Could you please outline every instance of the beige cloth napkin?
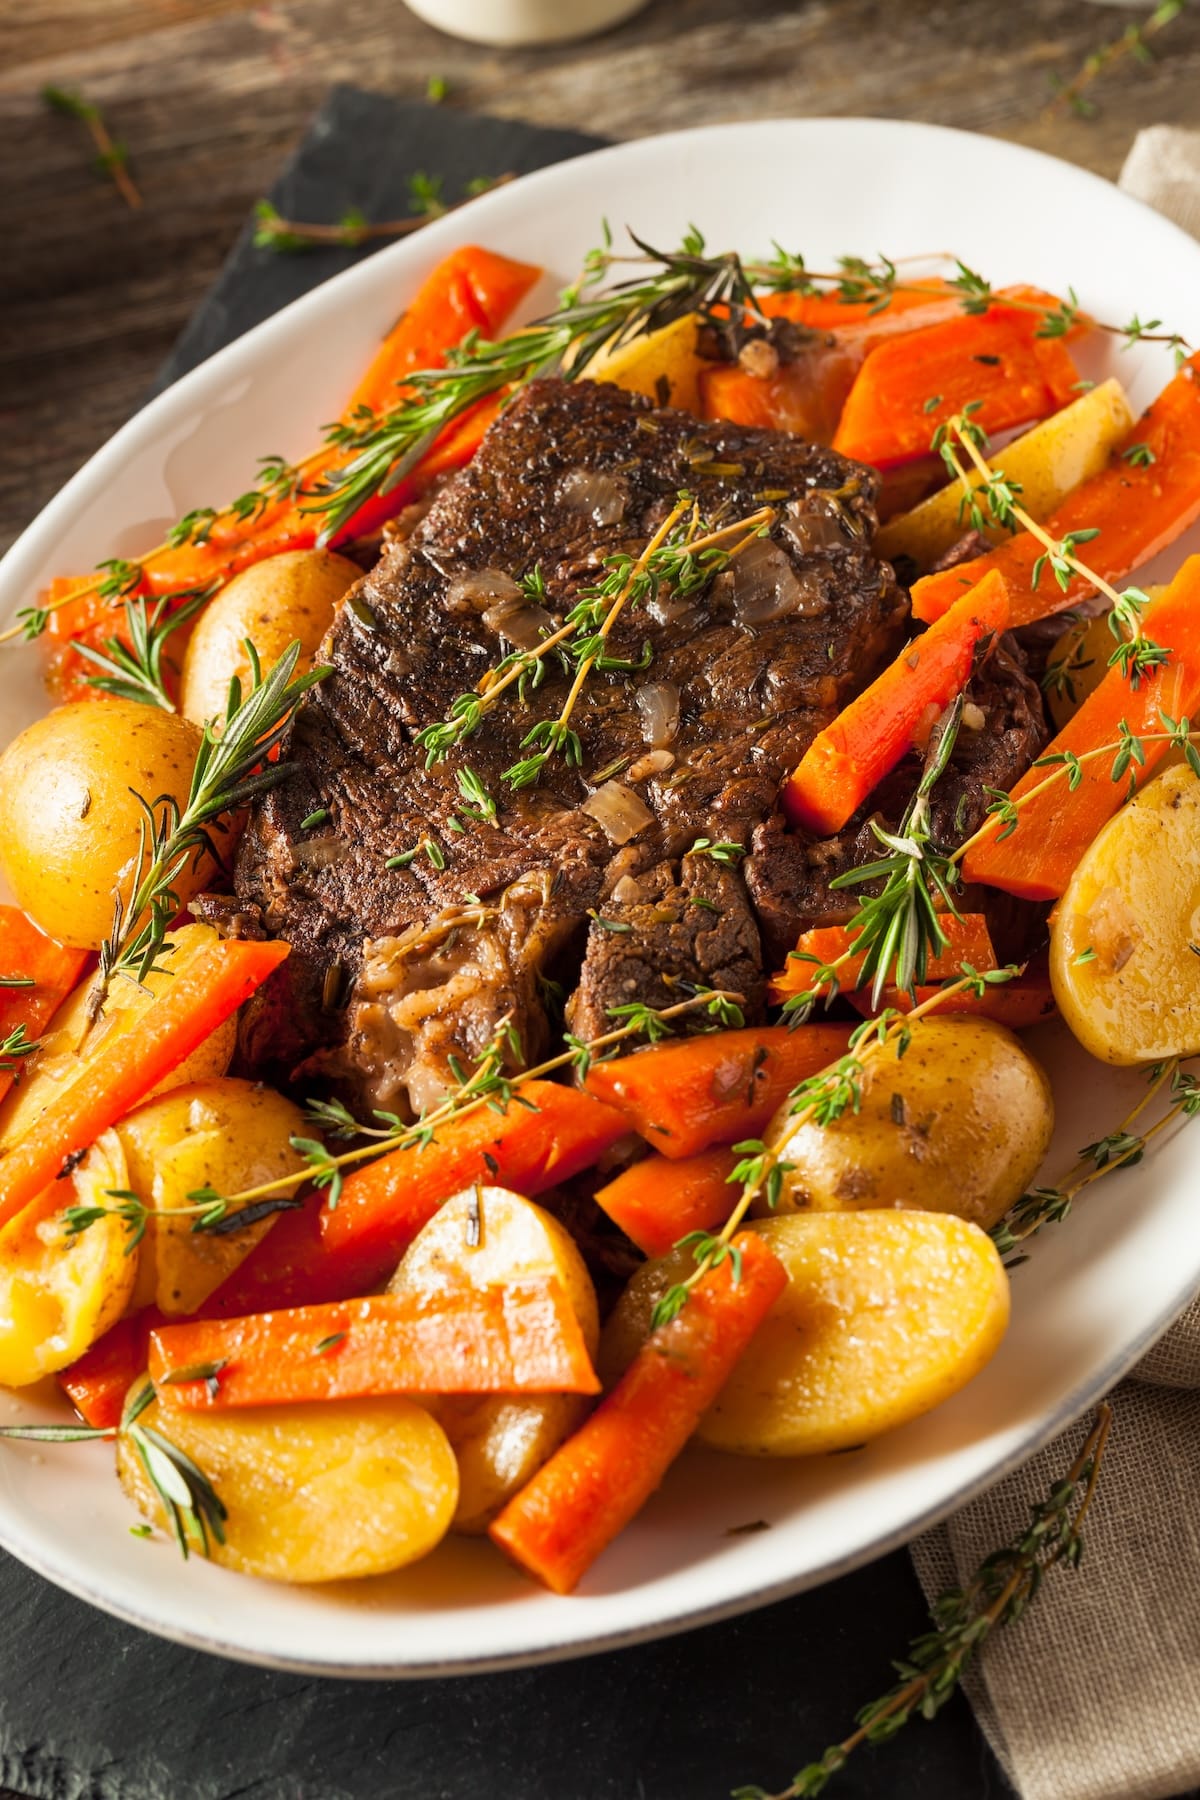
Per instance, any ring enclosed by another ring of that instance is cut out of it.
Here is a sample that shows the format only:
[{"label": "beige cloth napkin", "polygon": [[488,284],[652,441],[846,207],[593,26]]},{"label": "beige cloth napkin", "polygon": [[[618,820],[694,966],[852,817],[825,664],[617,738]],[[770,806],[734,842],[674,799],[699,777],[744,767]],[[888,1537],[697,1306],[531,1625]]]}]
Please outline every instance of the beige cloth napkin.
[{"label": "beige cloth napkin", "polygon": [[[1196,1300],[1113,1395],[1114,1421],[1100,1485],[1086,1528],[1084,1565],[1078,1573],[1054,1571],[1027,1617],[993,1636],[964,1684],[982,1728],[1022,1800],[1163,1800],[1200,1786],[1200,1298]],[[911,1546],[915,1567],[927,1597],[964,1581],[991,1550],[1009,1541],[1028,1520],[1028,1508],[1066,1471],[1087,1429],[1086,1423],[1063,1435],[1016,1473]],[[1138,134],[1121,173],[1120,186],[1200,236],[1200,132],[1155,126]]]}]

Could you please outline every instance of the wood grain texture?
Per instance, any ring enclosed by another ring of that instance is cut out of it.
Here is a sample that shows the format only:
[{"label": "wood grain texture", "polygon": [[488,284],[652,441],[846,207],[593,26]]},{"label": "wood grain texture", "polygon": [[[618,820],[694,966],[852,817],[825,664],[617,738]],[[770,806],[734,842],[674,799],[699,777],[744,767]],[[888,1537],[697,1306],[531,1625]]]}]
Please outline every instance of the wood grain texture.
[{"label": "wood grain texture", "polygon": [[[423,25],[396,0],[126,0],[0,0],[0,167],[23,172],[0,192],[4,332],[0,346],[0,549],[132,410],[280,160],[332,81],[343,80],[418,99],[431,72],[449,80],[452,105],[627,137],[712,120],[820,113],[902,116],[978,129],[1052,151],[1113,176],[1138,126],[1150,122],[1193,123],[1200,70],[1200,11],[1175,23],[1150,68],[1124,64],[1096,89],[1102,111],[1092,122],[1046,107],[1051,72],[1071,73],[1094,45],[1144,10],[1099,8],[1071,0],[857,0],[659,0],[631,24],[594,40],[541,52],[506,53],[460,44]],[[90,147],[81,127],[47,112],[37,96],[47,81],[82,90],[103,107],[113,132],[127,143],[146,205],[135,215],[92,170]]]}]

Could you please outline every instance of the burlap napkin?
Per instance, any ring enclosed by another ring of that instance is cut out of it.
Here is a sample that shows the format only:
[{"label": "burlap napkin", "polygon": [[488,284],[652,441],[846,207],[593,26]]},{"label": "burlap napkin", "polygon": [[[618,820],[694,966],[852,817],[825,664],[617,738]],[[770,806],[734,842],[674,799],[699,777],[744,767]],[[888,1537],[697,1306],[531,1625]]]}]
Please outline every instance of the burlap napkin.
[{"label": "burlap napkin", "polygon": [[[1101,1484],[1087,1523],[1085,1564],[1078,1574],[1055,1572],[1024,1619],[994,1635],[964,1683],[981,1725],[1022,1800],[1164,1800],[1200,1786],[1200,1305],[1198,1298],[1113,1396],[1114,1418]],[[1066,1433],[1022,1469],[911,1546],[916,1570],[928,1597],[964,1581],[991,1550],[1006,1542],[1028,1521],[1028,1509],[1068,1468],[1087,1427]],[[1120,186],[1200,236],[1200,132],[1155,126],[1138,134],[1120,177]]]}]

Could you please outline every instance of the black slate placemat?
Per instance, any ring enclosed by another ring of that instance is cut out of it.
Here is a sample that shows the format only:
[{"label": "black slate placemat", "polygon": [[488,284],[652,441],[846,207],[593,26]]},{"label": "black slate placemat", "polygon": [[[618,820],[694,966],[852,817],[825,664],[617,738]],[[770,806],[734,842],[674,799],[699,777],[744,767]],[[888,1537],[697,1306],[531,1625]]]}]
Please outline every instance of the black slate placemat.
[{"label": "black slate placemat", "polygon": [[[845,1733],[859,1704],[889,1686],[889,1660],[927,1620],[907,1555],[897,1554],[812,1593],[733,1621],[646,1646],[535,1670],[441,1682],[351,1683],[257,1670],[181,1649],[101,1616],[0,1554],[0,1783],[33,1800],[551,1800],[720,1800],[739,1782],[784,1786],[795,1768]],[[596,140],[571,130],[550,131],[335,89],[270,196],[290,218],[332,221],[354,205],[371,218],[402,215],[412,173],[439,172],[452,199],[473,176],[526,171],[594,147]],[[892,1745],[860,1752],[830,1791],[846,1800],[1003,1800],[1010,1792],[960,1699],[931,1727],[917,1723]],[[285,258],[253,249],[249,226],[161,375],[164,385],[273,311],[370,250],[332,250]]]}]

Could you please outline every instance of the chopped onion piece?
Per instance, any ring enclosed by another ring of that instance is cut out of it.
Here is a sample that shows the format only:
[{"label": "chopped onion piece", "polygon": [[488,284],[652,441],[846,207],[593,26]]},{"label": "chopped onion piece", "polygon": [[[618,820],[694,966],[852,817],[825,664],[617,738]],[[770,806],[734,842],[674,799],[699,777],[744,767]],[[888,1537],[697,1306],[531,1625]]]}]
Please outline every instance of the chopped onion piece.
[{"label": "chopped onion piece", "polygon": [[572,510],[588,514],[595,525],[604,526],[618,523],[624,518],[628,502],[627,483],[620,477],[600,471],[577,468],[568,473],[559,483],[559,497],[562,503]]},{"label": "chopped onion piece", "polygon": [[454,576],[446,590],[446,610],[456,613],[473,611],[482,613],[499,601],[519,599],[521,591],[517,583],[504,571],[492,567]]},{"label": "chopped onion piece", "polygon": [[963,728],[972,732],[978,732],[983,730],[986,724],[986,715],[983,709],[975,703],[969,701],[964,703],[961,718]]},{"label": "chopped onion piece", "polygon": [[645,683],[637,689],[636,701],[641,718],[643,738],[652,748],[660,748],[670,744],[678,733],[680,718],[680,700],[679,689],[675,683],[662,681]]},{"label": "chopped onion piece", "polygon": [[538,605],[505,598],[483,613],[483,623],[490,629],[505,637],[519,649],[531,649],[541,641],[543,633],[552,629],[553,621],[549,611]]},{"label": "chopped onion piece", "polygon": [[655,775],[665,773],[673,767],[676,759],[673,752],[663,749],[650,750],[632,764],[627,772],[630,781],[639,782]]},{"label": "chopped onion piece", "polygon": [[348,855],[348,845],[339,837],[331,835],[320,838],[307,840],[290,845],[292,869],[315,871],[339,863]]},{"label": "chopped onion piece", "polygon": [[597,789],[582,807],[601,827],[611,842],[618,844],[626,843],[652,822],[654,816],[637,795],[621,782],[610,780]]},{"label": "chopped onion piece", "polygon": [[612,891],[611,897],[613,901],[625,905],[634,905],[640,903],[643,897],[640,884],[633,875],[626,874],[617,882]]},{"label": "chopped onion piece", "polygon": [[731,564],[733,610],[737,622],[745,627],[766,624],[793,613],[807,614],[822,611],[826,604],[819,583],[802,585],[784,551],[768,539],[756,539]]}]

